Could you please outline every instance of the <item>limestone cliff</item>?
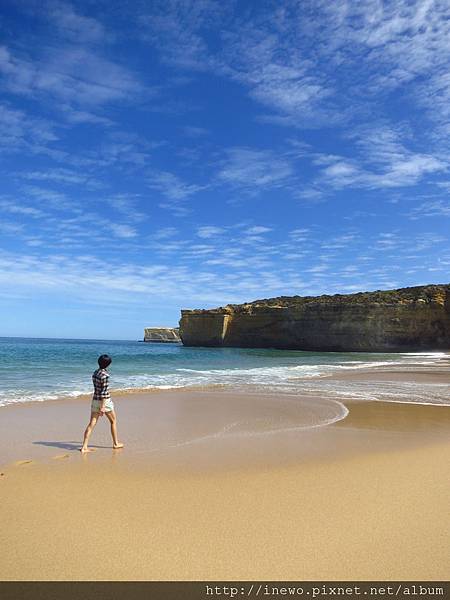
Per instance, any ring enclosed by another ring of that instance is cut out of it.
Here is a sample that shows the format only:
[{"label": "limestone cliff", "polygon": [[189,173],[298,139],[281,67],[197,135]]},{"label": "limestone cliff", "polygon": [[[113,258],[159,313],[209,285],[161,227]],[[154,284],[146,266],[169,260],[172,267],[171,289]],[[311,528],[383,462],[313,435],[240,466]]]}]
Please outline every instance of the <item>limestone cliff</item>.
[{"label": "limestone cliff", "polygon": [[178,328],[156,327],[150,327],[144,329],[144,342],[181,342]]},{"label": "limestone cliff", "polygon": [[413,287],[394,290],[314,297],[282,297],[262,300],[240,305],[233,305],[207,310],[181,310],[180,335],[184,345],[193,346],[270,347],[274,348],[325,351],[391,351],[450,350],[450,284]]}]

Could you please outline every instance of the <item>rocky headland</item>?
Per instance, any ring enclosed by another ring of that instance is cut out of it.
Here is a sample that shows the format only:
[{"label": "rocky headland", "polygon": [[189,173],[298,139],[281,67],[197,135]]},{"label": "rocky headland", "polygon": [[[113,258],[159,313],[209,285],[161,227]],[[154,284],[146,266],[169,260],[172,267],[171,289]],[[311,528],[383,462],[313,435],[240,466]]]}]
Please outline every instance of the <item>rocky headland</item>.
[{"label": "rocky headland", "polygon": [[156,327],[149,327],[144,329],[144,342],[159,342],[171,343],[181,342],[178,328]]},{"label": "rocky headland", "polygon": [[217,346],[290,349],[321,351],[363,351],[384,352],[450,350],[450,284],[403,288],[394,290],[317,296],[296,296],[265,299],[238,305],[233,304],[213,309],[181,310],[180,337],[185,346]]}]

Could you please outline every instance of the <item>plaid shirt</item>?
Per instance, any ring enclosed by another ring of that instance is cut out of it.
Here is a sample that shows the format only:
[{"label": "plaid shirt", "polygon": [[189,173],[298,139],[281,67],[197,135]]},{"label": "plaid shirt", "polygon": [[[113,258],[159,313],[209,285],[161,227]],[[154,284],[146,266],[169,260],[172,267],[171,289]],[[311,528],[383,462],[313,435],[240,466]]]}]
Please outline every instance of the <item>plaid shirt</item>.
[{"label": "plaid shirt", "polygon": [[110,399],[110,395],[108,389],[108,383],[109,375],[105,369],[100,369],[100,368],[93,372],[92,378],[94,387],[94,391],[93,400],[97,400],[101,401]]}]

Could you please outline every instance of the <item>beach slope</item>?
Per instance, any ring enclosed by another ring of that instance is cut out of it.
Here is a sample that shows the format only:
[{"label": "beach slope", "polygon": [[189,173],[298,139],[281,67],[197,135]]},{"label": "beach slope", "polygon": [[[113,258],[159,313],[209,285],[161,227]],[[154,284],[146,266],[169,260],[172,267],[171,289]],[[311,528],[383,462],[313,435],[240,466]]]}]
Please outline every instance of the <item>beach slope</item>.
[{"label": "beach slope", "polygon": [[348,416],[327,425],[304,429],[305,404],[297,413],[292,402],[280,412],[280,397],[209,391],[116,395],[122,437],[127,445],[123,451],[112,451],[106,422],[101,422],[91,438],[95,451],[83,457],[78,450],[89,407],[86,399],[5,407],[1,409],[0,435],[2,454],[0,485],[2,525],[0,571],[1,580],[195,580],[199,579],[294,580],[449,579],[447,555],[449,523],[450,414],[448,407],[372,402],[347,402]]}]

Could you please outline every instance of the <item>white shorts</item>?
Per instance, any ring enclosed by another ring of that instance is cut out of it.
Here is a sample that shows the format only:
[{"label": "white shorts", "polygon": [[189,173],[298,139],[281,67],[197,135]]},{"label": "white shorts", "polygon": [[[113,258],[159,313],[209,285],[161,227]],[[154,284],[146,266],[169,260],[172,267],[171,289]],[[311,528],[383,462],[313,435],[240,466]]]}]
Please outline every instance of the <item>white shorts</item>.
[{"label": "white shorts", "polygon": [[[94,400],[93,398],[91,405],[91,412],[92,412],[96,413],[101,411],[100,410],[102,405],[102,400]],[[114,405],[112,399],[108,399],[105,403],[104,408],[105,408],[105,412],[110,412],[114,410]]]}]

